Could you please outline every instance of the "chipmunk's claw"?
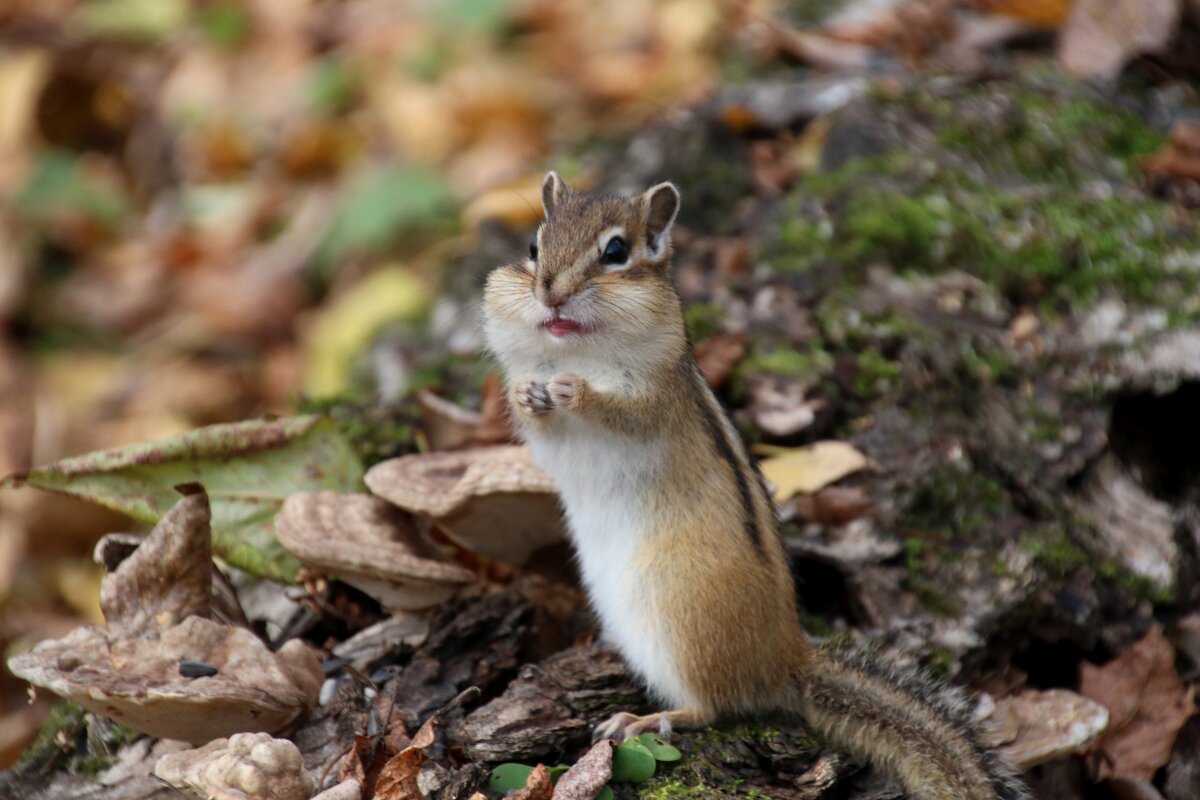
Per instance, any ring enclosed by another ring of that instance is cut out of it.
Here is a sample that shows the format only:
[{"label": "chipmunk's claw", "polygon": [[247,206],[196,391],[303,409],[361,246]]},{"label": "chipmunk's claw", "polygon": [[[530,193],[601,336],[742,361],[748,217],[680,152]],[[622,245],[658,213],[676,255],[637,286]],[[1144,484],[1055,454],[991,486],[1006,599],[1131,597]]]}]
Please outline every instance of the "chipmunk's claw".
[{"label": "chipmunk's claw", "polygon": [[553,377],[546,385],[546,389],[553,404],[557,407],[575,411],[587,387],[586,379],[579,375],[572,373],[562,373]]},{"label": "chipmunk's claw", "polygon": [[516,386],[513,395],[515,403],[521,411],[534,416],[540,416],[548,413],[554,409],[555,405],[547,388],[546,384],[530,381],[526,381]]}]

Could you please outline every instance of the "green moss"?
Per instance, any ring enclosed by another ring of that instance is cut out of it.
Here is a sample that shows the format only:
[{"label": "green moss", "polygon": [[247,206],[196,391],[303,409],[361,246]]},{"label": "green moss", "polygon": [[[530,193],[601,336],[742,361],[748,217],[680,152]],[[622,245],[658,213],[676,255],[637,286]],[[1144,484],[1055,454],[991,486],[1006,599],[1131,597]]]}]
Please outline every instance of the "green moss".
[{"label": "green moss", "polygon": [[873,347],[861,352],[856,359],[857,373],[854,379],[854,391],[860,398],[869,399],[884,394],[891,389],[901,373],[900,365],[886,358]]},{"label": "green moss", "polygon": [[805,351],[787,347],[767,346],[752,353],[741,361],[735,369],[730,381],[730,392],[734,398],[744,397],[747,377],[751,375],[768,375],[791,376],[811,379],[815,382],[829,375],[833,366],[833,357],[824,349],[820,340],[814,340]]},{"label": "green moss", "polygon": [[[1020,543],[1023,550],[1033,556],[1035,564],[1052,577],[1064,578],[1084,569],[1090,570],[1100,577],[1112,583],[1129,595],[1156,605],[1168,605],[1176,601],[1175,593],[1132,571],[1118,562],[1108,558],[1097,558],[1075,543],[1068,531],[1065,523],[1057,522],[1033,529],[1023,534]],[[1087,523],[1076,518],[1071,524],[1078,528],[1087,529]]]},{"label": "green moss", "polygon": [[945,681],[953,675],[957,659],[951,650],[940,648],[929,653],[924,660],[924,665],[933,677],[939,680]]},{"label": "green moss", "polygon": [[63,701],[54,706],[34,741],[25,751],[12,770],[18,774],[33,772],[48,773],[61,763],[68,773],[93,776],[111,766],[119,749],[142,735],[138,731],[95,717],[76,704],[69,701]]},{"label": "green moss", "polygon": [[902,511],[897,523],[902,530],[915,531],[945,539],[969,540],[974,538],[974,534],[991,521],[1009,515],[1012,511],[1011,501],[1005,488],[993,479],[976,470],[945,467],[933,472],[917,490]]},{"label": "green moss", "polygon": [[690,785],[677,778],[667,778],[660,780],[653,780],[638,792],[637,796],[643,800],[728,800],[736,790],[739,784],[735,782],[731,785],[714,787],[698,784]]},{"label": "green moss", "polygon": [[54,706],[47,721],[43,724],[33,742],[24,752],[13,769],[17,772],[22,773],[34,770],[49,771],[56,761],[76,749],[78,741],[84,734],[86,727],[86,713],[83,708],[69,701],[63,701]]},{"label": "green moss", "polygon": [[920,153],[893,153],[855,160],[834,171],[804,178],[783,203],[777,227],[758,252],[760,262],[777,271],[798,274],[828,268],[850,282],[863,277],[869,265],[883,261],[902,271],[933,273],[956,268],[970,272],[1021,304],[1035,303],[1047,315],[1088,305],[1107,292],[1133,303],[1163,305],[1175,325],[1199,318],[1200,274],[1171,268],[1172,259],[1200,250],[1200,232],[1195,221],[1177,214],[1173,206],[1148,197],[1127,183],[1130,160],[1156,148],[1163,138],[1128,110],[1089,98],[1063,98],[1054,90],[1017,83],[999,83],[951,104],[913,94],[900,98],[900,113],[926,120],[943,148],[923,158]]},{"label": "green moss", "polygon": [[416,446],[416,435],[421,413],[414,400],[409,400],[388,404],[380,403],[372,399],[349,396],[324,399],[298,398],[294,403],[299,413],[322,413],[331,418],[366,467],[414,450]]}]

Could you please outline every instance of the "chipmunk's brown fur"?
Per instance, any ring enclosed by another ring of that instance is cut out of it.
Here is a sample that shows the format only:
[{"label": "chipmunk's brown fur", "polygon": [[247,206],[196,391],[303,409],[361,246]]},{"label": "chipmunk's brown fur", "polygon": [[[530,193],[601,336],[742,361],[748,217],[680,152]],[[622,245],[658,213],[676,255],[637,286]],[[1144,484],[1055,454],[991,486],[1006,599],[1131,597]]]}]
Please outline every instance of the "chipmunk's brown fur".
[{"label": "chipmunk's brown fur", "polygon": [[598,728],[600,735],[624,737],[649,729],[704,725],[718,718],[780,712],[799,715],[835,745],[886,770],[917,800],[1010,800],[1026,796],[1020,784],[975,744],[970,718],[957,695],[919,678],[889,670],[862,656],[813,650],[799,624],[792,580],[769,495],[737,432],[694,365],[670,274],[670,229],[680,200],[674,186],[662,183],[634,199],[572,192],[551,172],[542,188],[546,216],[528,260],[499,267],[490,278],[486,292],[488,345],[504,364],[519,426],[537,458],[556,478],[590,598],[608,637],[615,641],[630,665],[673,710],[641,718],[621,713]]}]

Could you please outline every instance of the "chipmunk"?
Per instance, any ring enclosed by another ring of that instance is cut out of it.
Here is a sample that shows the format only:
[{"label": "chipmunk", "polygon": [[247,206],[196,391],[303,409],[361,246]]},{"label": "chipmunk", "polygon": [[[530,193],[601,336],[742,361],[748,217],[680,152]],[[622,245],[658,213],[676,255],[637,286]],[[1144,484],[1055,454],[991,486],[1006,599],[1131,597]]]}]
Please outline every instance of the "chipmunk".
[{"label": "chipmunk", "polygon": [[486,344],[503,366],[518,427],[538,463],[556,480],[586,589],[606,636],[613,641],[630,667],[671,710],[641,717],[621,712],[597,727],[597,736],[624,739],[645,731],[704,726],[720,718],[783,712],[801,717],[833,745],[888,772],[917,800],[1015,800],[1028,797],[1020,783],[995,755],[977,746],[968,707],[959,694],[865,657],[813,648],[799,622],[792,577],[770,496],[742,440],[695,364],[671,274],[671,229],[681,202],[677,188],[664,182],[633,198],[572,191],[551,171],[542,185],[544,219],[526,257],[492,271],[485,287]]}]

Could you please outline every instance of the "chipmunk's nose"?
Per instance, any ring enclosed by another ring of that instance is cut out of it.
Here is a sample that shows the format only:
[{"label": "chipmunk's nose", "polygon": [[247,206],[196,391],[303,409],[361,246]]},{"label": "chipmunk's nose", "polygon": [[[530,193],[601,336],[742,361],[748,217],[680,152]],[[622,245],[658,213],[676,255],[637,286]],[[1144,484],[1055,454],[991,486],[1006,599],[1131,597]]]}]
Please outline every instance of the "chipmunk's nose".
[{"label": "chipmunk's nose", "polygon": [[557,308],[563,305],[570,299],[571,292],[562,290],[554,290],[554,280],[548,276],[541,281],[536,290],[535,294],[540,302],[547,307],[552,309]]}]

